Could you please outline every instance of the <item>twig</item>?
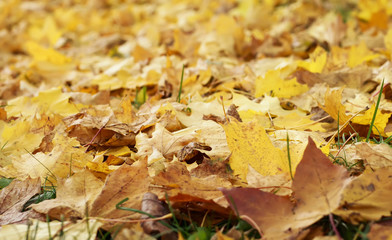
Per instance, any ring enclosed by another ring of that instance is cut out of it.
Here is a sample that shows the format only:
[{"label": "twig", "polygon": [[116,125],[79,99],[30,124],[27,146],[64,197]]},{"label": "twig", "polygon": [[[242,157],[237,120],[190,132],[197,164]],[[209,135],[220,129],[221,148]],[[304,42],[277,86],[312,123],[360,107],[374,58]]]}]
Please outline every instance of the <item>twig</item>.
[{"label": "twig", "polygon": [[87,146],[87,149],[84,151],[87,153],[89,149],[90,145],[91,146],[98,135],[107,124],[109,122],[109,118],[106,122],[97,132],[88,144],[84,145],[84,147]]},{"label": "twig", "polygon": [[351,135],[350,136],[339,149],[337,153],[334,158],[336,158],[339,154],[341,151],[345,146],[351,138],[357,135],[357,133],[355,133]]},{"label": "twig", "polygon": [[336,225],[335,225],[332,213],[330,213],[329,216],[329,220],[331,224],[333,230],[338,239],[341,240],[342,238],[336,227]]}]

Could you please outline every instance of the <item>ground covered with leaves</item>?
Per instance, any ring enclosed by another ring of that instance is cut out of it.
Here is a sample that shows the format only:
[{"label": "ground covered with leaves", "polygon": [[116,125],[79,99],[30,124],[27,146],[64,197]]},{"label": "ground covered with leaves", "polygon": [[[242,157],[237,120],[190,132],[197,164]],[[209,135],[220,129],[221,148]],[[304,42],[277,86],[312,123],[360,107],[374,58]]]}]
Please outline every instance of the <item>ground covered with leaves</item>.
[{"label": "ground covered with leaves", "polygon": [[383,239],[392,234],[392,149],[389,144],[392,138],[392,3],[386,0],[315,1],[257,0],[168,0],[70,0],[64,1],[38,0],[32,1],[9,0],[0,2],[0,233],[0,239],[221,239]]}]

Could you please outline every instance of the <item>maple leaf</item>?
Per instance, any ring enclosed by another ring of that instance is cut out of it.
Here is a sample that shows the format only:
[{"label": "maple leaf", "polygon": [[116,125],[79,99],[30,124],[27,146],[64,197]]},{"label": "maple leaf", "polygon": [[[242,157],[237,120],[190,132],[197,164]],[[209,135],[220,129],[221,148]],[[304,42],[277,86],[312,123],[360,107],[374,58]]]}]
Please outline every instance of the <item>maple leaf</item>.
[{"label": "maple leaf", "polygon": [[321,47],[318,46],[314,51],[315,52],[311,53],[309,61],[300,61],[298,62],[298,66],[303,68],[311,72],[317,73],[321,73],[327,61],[327,54],[325,50]]},{"label": "maple leaf", "polygon": [[143,194],[148,191],[148,187],[150,183],[150,179],[148,175],[147,167],[145,162],[140,161],[130,166],[130,165],[125,164],[110,174],[108,176],[100,192],[92,203],[91,206],[90,216],[95,216],[107,218],[119,218],[133,216],[136,214],[128,211],[123,211],[116,209],[116,204],[127,198],[131,199],[121,206],[137,209],[140,209]]},{"label": "maple leaf", "polygon": [[23,176],[40,177],[44,180],[47,176],[55,183],[57,178],[64,178],[73,172],[77,172],[82,170],[88,162],[92,160],[92,156],[84,152],[84,149],[78,148],[80,144],[74,139],[70,139],[60,134],[54,136],[53,142],[55,145],[51,152],[47,153],[39,152],[35,154],[27,153],[21,156],[21,158],[13,160],[13,165],[17,170],[18,174]]},{"label": "maple leaf", "polygon": [[[185,211],[195,224],[200,223],[193,211],[209,211],[208,216],[222,215],[227,220],[229,203],[217,188],[242,186],[245,196],[258,202],[240,206],[254,226],[263,230],[266,236],[281,237],[294,236],[321,217],[339,211],[346,224],[389,217],[388,194],[380,188],[391,185],[386,179],[391,153],[386,144],[356,143],[371,124],[375,142],[387,142],[384,137],[391,134],[391,71],[392,33],[388,28],[392,9],[389,0],[331,1],[283,1],[279,0],[209,1],[150,1],[146,4],[135,4],[131,1],[50,1],[41,0],[31,1],[10,0],[0,2],[0,42],[1,48],[0,71],[0,176],[30,181],[28,177],[47,178],[58,186],[58,198],[34,206],[40,213],[28,215],[39,219],[43,212],[57,219],[61,214],[83,218],[87,210],[90,217],[72,222],[50,222],[44,225],[73,237],[84,237],[87,231],[81,229],[84,224],[94,224],[92,237],[100,226],[107,230],[117,222],[131,221],[117,218],[135,217],[135,213],[115,209],[116,204],[128,197],[124,205],[139,209],[144,193],[150,192],[158,195],[158,201],[168,196],[176,213]],[[347,173],[339,167],[331,165],[308,139],[309,137],[337,162],[348,165],[355,181],[347,188]],[[148,238],[139,225],[126,224],[117,238]],[[220,239],[251,237],[249,232],[242,233],[234,228],[216,230],[216,237]],[[9,234],[12,227],[23,236],[31,236],[26,229],[14,224],[0,229],[0,234]],[[378,112],[373,103],[378,83],[385,79]],[[40,222],[37,226],[37,240],[50,238]],[[375,223],[373,231],[389,232],[381,223]],[[375,175],[362,169],[362,161],[365,167],[375,169]],[[102,227],[94,218],[106,218]],[[182,232],[177,238],[196,236]],[[312,226],[307,230],[312,234],[319,231]],[[369,201],[383,200],[379,207]],[[14,218],[16,222],[23,218],[14,212]],[[259,211],[259,205],[265,205],[263,212]],[[202,223],[216,223],[214,219]],[[13,188],[12,195],[19,196]],[[356,134],[345,135],[355,130]],[[294,172],[294,181],[289,177]]]},{"label": "maple leaf", "polygon": [[358,46],[351,46],[349,53],[348,62],[349,63],[347,63],[349,67],[354,67],[363,63],[364,62],[369,61],[378,57],[380,55],[374,53],[368,49],[365,43],[365,42],[362,41]]},{"label": "maple leaf", "polygon": [[262,233],[264,238],[280,239],[295,236],[304,228],[312,224],[325,215],[330,214],[339,207],[344,188],[351,182],[347,172],[343,167],[334,165],[316,146],[310,137],[309,142],[304,154],[303,158],[297,167],[292,186],[294,202],[287,197],[278,196],[271,193],[263,192],[257,189],[245,188],[222,189],[222,191],[229,202],[233,210],[238,212],[239,216],[246,220]]},{"label": "maple leaf", "polygon": [[232,153],[229,160],[229,163],[235,174],[240,176],[245,181],[248,169],[248,165],[250,165],[257,171],[263,175],[275,175],[281,173],[289,173],[288,161],[287,161],[286,157],[280,149],[274,147],[271,142],[263,127],[251,122],[246,124],[237,121],[232,118],[230,122],[222,127],[225,129],[228,145]]}]

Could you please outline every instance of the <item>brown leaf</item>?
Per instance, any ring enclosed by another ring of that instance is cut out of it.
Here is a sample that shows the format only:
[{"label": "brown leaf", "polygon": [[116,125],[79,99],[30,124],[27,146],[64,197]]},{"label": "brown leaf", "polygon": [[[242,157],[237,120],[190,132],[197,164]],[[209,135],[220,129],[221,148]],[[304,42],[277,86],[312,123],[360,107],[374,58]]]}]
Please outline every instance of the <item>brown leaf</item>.
[{"label": "brown leaf", "polygon": [[380,223],[376,223],[372,224],[370,230],[367,235],[367,237],[371,240],[378,240],[389,239],[392,234],[392,224],[391,220],[389,220],[384,222],[384,221]]},{"label": "brown leaf", "polygon": [[136,136],[136,148],[138,149],[137,156],[141,158],[148,156],[152,153],[154,148],[158,150],[165,158],[171,159],[175,153],[176,153],[189,143],[196,140],[195,136],[197,135],[194,129],[186,129],[172,133],[167,130],[163,125],[157,123],[150,139],[145,133],[141,133]]},{"label": "brown leaf", "polygon": [[343,198],[341,201],[341,207],[334,212],[334,213],[355,224],[356,224],[362,221],[377,220],[384,216],[389,216],[392,209],[392,168],[381,168],[374,171],[368,170],[360,176],[352,181],[343,192]]},{"label": "brown leaf", "polygon": [[28,220],[28,218],[33,216],[34,214],[33,210],[22,212],[24,204],[35,195],[40,193],[41,187],[41,182],[39,178],[34,179],[28,178],[26,180],[22,181],[15,180],[9,185],[5,188],[1,190],[0,195],[0,226],[13,223],[19,223]]},{"label": "brown leaf", "polygon": [[32,206],[34,210],[41,213],[48,214],[52,218],[60,220],[62,215],[67,219],[82,218],[91,211],[91,205],[92,203],[100,192],[103,185],[102,181],[97,178],[89,170],[85,170],[77,173],[66,179],[59,179],[56,191],[56,199],[48,200]]},{"label": "brown leaf", "polygon": [[356,151],[359,156],[364,160],[366,165],[367,165],[373,169],[376,169],[384,167],[391,167],[392,165],[392,151],[391,147],[387,144],[376,144],[362,143],[358,143],[360,144],[355,144]]},{"label": "brown leaf", "polygon": [[121,210],[116,210],[116,205],[125,198],[129,198],[129,201],[125,202],[122,206],[131,208],[140,209],[140,204],[143,194],[148,191],[148,187],[150,183],[146,163],[142,161],[130,165],[124,164],[119,168],[110,174],[108,176],[102,190],[92,205],[91,216],[97,216],[109,218],[119,218],[136,214],[134,212]]},{"label": "brown leaf", "polygon": [[205,154],[199,151],[202,150],[211,151],[211,147],[195,142],[191,142],[184,147],[177,153],[177,157],[180,161],[184,161],[188,163],[189,164],[196,162],[198,163],[196,164],[201,164],[205,158],[208,159],[208,155]]},{"label": "brown leaf", "polygon": [[228,180],[215,175],[211,175],[203,178],[192,177],[184,165],[177,162],[174,162],[167,167],[166,171],[159,174],[155,176],[153,180],[155,184],[162,186],[167,191],[163,191],[157,196],[163,197],[165,192],[171,197],[175,196],[179,194],[187,195],[197,197],[199,200],[204,199],[204,201],[214,200],[222,196],[222,193],[218,189],[218,187],[229,187],[232,185]]},{"label": "brown leaf", "polygon": [[[170,213],[168,206],[165,202],[159,200],[155,194],[148,192],[143,195],[141,210],[155,217],[160,217]],[[161,223],[157,221],[147,221],[140,223],[145,233],[152,235],[159,234],[163,234],[163,239],[177,239],[176,233],[171,231],[168,227],[165,226]],[[146,215],[142,215],[140,219],[152,219]],[[168,218],[163,221],[169,224]]]},{"label": "brown leaf", "polygon": [[304,228],[312,224],[324,216],[335,210],[339,205],[343,189],[350,181],[347,171],[343,167],[335,165],[318,149],[313,141],[309,137],[309,142],[306,148],[302,159],[297,168],[292,187],[294,193],[292,197],[292,201],[288,198],[261,191],[257,189],[246,188],[224,189],[222,191],[231,205],[233,210],[237,209],[240,216],[246,220],[262,233],[265,238],[278,239],[286,238],[290,236],[296,236]]}]

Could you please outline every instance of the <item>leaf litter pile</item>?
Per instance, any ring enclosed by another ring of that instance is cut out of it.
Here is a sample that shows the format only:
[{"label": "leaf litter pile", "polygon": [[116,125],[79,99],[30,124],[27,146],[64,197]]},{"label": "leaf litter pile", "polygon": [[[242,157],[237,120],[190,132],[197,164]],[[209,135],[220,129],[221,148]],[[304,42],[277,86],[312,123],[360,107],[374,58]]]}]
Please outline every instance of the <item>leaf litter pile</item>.
[{"label": "leaf litter pile", "polygon": [[106,0],[32,1],[8,0],[0,2],[0,135],[0,239],[222,239],[323,239],[384,239],[392,234],[392,149],[389,144],[392,139],[392,3],[386,0],[316,1],[254,0],[237,1],[233,0],[136,1]]}]

